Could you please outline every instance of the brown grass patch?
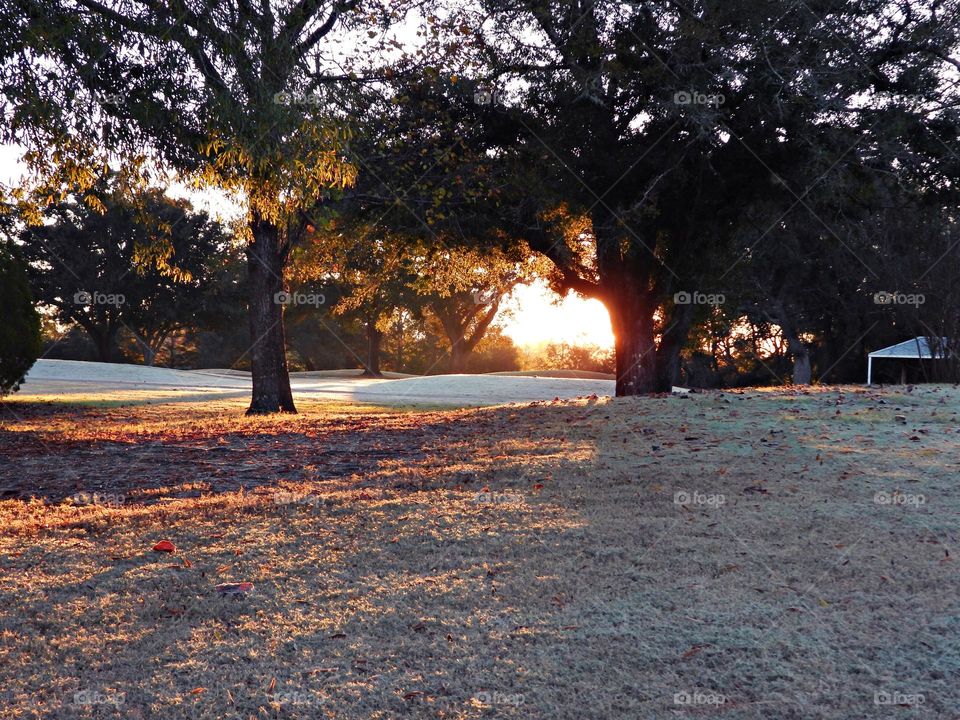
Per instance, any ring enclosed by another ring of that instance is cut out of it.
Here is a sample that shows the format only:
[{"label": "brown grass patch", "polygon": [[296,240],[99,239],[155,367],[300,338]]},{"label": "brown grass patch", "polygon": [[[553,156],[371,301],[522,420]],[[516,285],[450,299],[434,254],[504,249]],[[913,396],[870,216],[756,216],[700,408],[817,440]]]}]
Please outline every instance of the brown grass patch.
[{"label": "brown grass patch", "polygon": [[[960,707],[960,621],[957,614],[959,392],[930,386],[910,392],[833,389],[549,403],[479,410],[403,412],[307,403],[296,417],[245,418],[240,401],[99,408],[13,402],[0,405],[0,458],[7,497],[0,504],[0,684],[5,717],[102,718],[643,718],[719,716],[742,718],[873,718],[896,712],[919,717],[954,717]],[[215,585],[244,580],[256,586],[247,597],[220,597]],[[173,555],[151,552],[161,538],[177,544]],[[911,708],[875,704],[889,697]],[[80,491],[92,504],[69,499]]]}]

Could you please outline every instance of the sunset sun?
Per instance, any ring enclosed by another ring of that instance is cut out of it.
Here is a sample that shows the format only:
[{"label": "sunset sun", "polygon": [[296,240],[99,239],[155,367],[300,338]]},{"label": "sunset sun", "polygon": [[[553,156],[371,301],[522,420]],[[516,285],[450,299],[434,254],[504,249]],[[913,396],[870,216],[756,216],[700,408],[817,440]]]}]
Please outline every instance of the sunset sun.
[{"label": "sunset sun", "polygon": [[504,333],[519,346],[533,346],[546,343],[560,343],[598,346],[602,348],[613,347],[614,339],[608,313],[602,303],[594,299],[587,299],[571,294],[558,301],[557,296],[542,281],[526,286],[516,288],[502,311]]}]

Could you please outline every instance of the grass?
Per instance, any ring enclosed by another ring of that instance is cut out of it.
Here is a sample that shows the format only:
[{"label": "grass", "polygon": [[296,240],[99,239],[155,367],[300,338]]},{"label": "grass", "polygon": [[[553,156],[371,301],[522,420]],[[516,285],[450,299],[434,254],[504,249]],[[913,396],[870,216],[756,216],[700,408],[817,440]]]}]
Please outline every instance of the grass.
[{"label": "grass", "polygon": [[[841,388],[698,394],[680,397],[558,402],[482,409],[409,411],[301,401],[299,416],[245,418],[243,399],[96,407],[17,400],[0,404],[0,524],[0,685],[5,717],[28,718],[655,718],[674,717],[797,718],[960,717],[960,624],[957,568],[960,391],[937,385],[906,391]],[[217,584],[245,581],[256,587],[248,596],[220,596]],[[175,542],[175,554],[150,550],[162,538]],[[95,504],[77,504],[75,493],[97,494]]]}]

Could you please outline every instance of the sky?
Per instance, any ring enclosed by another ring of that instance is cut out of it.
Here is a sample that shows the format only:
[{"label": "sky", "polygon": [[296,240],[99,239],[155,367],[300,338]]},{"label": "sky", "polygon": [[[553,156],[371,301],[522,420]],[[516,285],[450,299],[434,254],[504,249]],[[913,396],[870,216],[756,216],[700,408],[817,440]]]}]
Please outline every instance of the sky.
[{"label": "sky", "polygon": [[605,307],[598,300],[586,300],[571,294],[561,300],[542,281],[532,285],[518,287],[504,306],[504,310],[499,317],[505,333],[519,346],[531,346],[552,342],[560,343],[597,345],[604,348],[612,348],[614,342],[609,316]]}]

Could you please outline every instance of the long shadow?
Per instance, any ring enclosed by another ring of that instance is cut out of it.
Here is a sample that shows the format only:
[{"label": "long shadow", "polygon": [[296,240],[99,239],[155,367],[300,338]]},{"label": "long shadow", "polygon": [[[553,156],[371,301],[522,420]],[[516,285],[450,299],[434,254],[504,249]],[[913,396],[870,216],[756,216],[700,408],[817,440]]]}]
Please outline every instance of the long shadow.
[{"label": "long shadow", "polygon": [[[335,503],[270,505],[191,518],[188,507],[167,516],[195,567],[175,570],[150,556],[139,556],[51,590],[50,598],[27,598],[5,589],[0,598],[42,636],[52,599],[63,612],[77,607],[77,627],[98,627],[112,593],[129,593],[131,577],[150,578],[132,619],[143,631],[125,643],[112,643],[110,660],[76,664],[68,647],[59,654],[74,687],[128,686],[130,709],[161,717],[514,718],[545,719],[699,717],[874,717],[874,671],[899,670],[902,692],[933,687],[925,707],[947,718],[948,685],[957,675],[956,653],[941,643],[960,632],[955,617],[956,575],[941,560],[943,549],[920,542],[896,513],[876,509],[863,488],[821,473],[810,480],[829,486],[815,496],[794,478],[817,453],[822,416],[813,415],[795,430],[771,412],[749,435],[730,421],[724,406],[691,405],[682,420],[691,427],[678,436],[675,416],[638,418],[638,428],[600,444],[604,431],[543,431],[511,457],[504,450],[545,426],[550,408],[488,410],[464,425],[426,415],[396,426],[360,428],[351,420],[330,424],[322,441],[304,432],[281,432],[267,440],[313,448],[312,455],[357,464],[349,444],[389,453],[393,440],[418,448],[406,467],[389,465],[392,457],[369,454],[347,481],[330,487]],[[231,601],[214,596],[214,564],[243,565],[226,579],[255,581],[255,594]],[[725,492],[726,504],[679,507],[675,492]],[[896,534],[899,569],[871,543]],[[270,547],[258,554],[245,543],[267,527]],[[438,470],[418,486],[404,487],[426,465]],[[266,445],[244,448],[246,460],[274,452]],[[766,466],[741,467],[746,446]],[[237,433],[224,436],[228,444],[266,440]],[[901,619],[910,615],[920,629],[903,634]],[[577,418],[585,423],[608,418],[603,410]],[[462,455],[459,442],[472,437],[473,456]],[[713,689],[727,694],[725,703],[710,704]],[[677,693],[704,700],[698,704],[676,702]],[[630,473],[610,468],[626,456]],[[925,619],[908,614],[922,600]],[[860,623],[880,639],[856,633]],[[487,465],[490,473],[462,469]]]},{"label": "long shadow", "polygon": [[[476,500],[477,486],[452,466],[412,490],[409,473],[375,473],[382,459],[397,460],[397,448],[404,448],[413,461],[432,455],[433,467],[443,466],[442,450],[468,434],[450,421],[416,419],[399,430],[374,428],[363,431],[348,422],[328,432],[320,449],[315,438],[302,433],[279,432],[271,441],[313,446],[310,457],[348,455],[351,468],[358,468],[356,485],[391,501],[373,514],[350,484],[340,483],[337,503],[239,508],[192,516],[190,508],[164,512],[165,523],[177,528],[176,544],[195,561],[187,567],[181,555],[163,556],[148,551],[153,538],[144,538],[144,552],[126,558],[104,557],[97,539],[107,528],[91,525],[89,550],[103,567],[77,581],[60,582],[51,567],[85,565],[84,551],[70,543],[41,551],[24,544],[25,553],[4,563],[7,570],[29,572],[34,563],[45,567],[47,586],[36,585],[29,593],[0,584],[0,606],[14,609],[3,625],[16,628],[20,642],[30,635],[43,636],[59,621],[74,637],[51,646],[32,661],[40,667],[45,654],[58,681],[38,684],[33,676],[24,676],[10,686],[27,692],[48,717],[70,717],[92,710],[71,705],[74,692],[124,693],[123,717],[150,716],[161,708],[164,717],[248,717],[279,705],[284,717],[312,718],[335,706],[356,711],[343,717],[368,717],[364,707],[408,715],[419,695],[404,700],[381,672],[379,681],[366,663],[401,648],[377,641],[392,633],[392,623],[411,621],[410,632],[434,645],[438,626],[417,628],[415,606],[437,601],[449,608],[451,623],[474,591],[489,593],[491,554],[488,525],[496,525],[511,547],[536,534],[540,542],[557,545],[556,530],[533,527],[528,508],[484,504]],[[270,548],[271,570],[252,560],[247,568],[259,568],[256,594],[241,599],[221,598],[213,591],[218,563],[231,563],[228,547],[243,548],[245,528],[252,530],[264,522],[281,535]],[[77,455],[74,445],[25,436],[24,444],[39,444],[49,457],[63,452],[83,474],[135,454],[137,448],[109,442],[84,443],[85,454]],[[418,532],[433,527],[431,508],[441,493],[457,506],[444,520],[439,537]],[[131,593],[141,597],[123,612],[124,628],[111,628],[103,612],[117,596],[130,597]],[[188,455],[175,459],[177,443],[154,443],[165,467],[187,461]],[[468,706],[474,699],[442,693],[429,701]],[[360,597],[366,597],[379,621],[350,607]],[[221,436],[230,448],[251,439],[242,432]],[[372,548],[359,540],[372,530],[383,542]],[[209,638],[210,646],[197,653],[197,634]],[[397,589],[407,578],[415,583],[415,589]],[[262,658],[251,664],[242,659],[255,652]],[[91,708],[112,718],[109,706]],[[264,457],[255,446],[244,457]],[[282,659],[299,652],[296,664]],[[358,463],[355,451],[369,449]],[[279,676],[279,685],[271,688],[271,676]],[[466,482],[470,491],[455,490]]]},{"label": "long shadow", "polygon": [[[272,485],[281,482],[313,482],[375,474],[383,465],[416,462],[465,432],[461,426],[440,414],[379,413],[369,416],[309,419],[294,430],[279,425],[268,434],[252,429],[219,433],[201,429],[188,437],[124,434],[121,410],[42,404],[22,404],[0,424],[0,499],[40,499],[55,503],[80,493],[104,495],[130,502],[154,503],[162,498],[199,496]],[[74,424],[89,425],[107,420],[101,438],[79,440],[57,437],[41,430],[14,430],[21,421],[53,420],[66,415]]]}]

